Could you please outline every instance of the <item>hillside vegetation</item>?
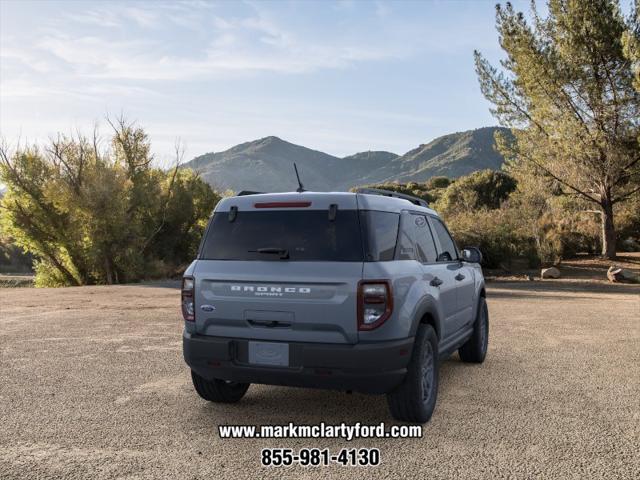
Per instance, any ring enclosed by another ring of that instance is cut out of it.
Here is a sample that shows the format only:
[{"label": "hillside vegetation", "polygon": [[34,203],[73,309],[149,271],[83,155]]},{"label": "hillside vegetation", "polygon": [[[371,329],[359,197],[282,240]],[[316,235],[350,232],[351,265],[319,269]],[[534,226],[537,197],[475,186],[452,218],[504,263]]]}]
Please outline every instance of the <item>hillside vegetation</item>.
[{"label": "hillside vegetation", "polygon": [[184,268],[195,256],[198,244],[211,211],[220,197],[191,171],[175,168],[165,171],[151,167],[150,145],[144,130],[120,121],[115,125],[109,148],[100,148],[98,139],[60,137],[45,148],[28,147],[12,152],[0,149],[0,180],[8,186],[0,202],[0,225],[4,243],[9,242],[12,264],[20,263],[15,257],[17,246],[33,255],[37,286],[50,286],[125,283],[148,278],[169,276]]},{"label": "hillside vegetation", "polygon": [[[367,187],[380,188],[417,196],[426,200],[445,220],[459,247],[470,246],[479,247],[484,256],[483,266],[491,268],[516,269],[555,264],[578,253],[596,254],[602,247],[599,219],[593,212],[584,210],[581,204],[568,199],[558,188],[537,192],[536,202],[531,202],[531,193],[527,184],[519,184],[515,177],[506,172],[486,169],[452,180],[445,177],[433,177],[426,182],[390,183],[372,184]],[[631,201],[616,207],[620,248],[627,250],[637,250],[640,240],[640,198],[636,197]]]}]

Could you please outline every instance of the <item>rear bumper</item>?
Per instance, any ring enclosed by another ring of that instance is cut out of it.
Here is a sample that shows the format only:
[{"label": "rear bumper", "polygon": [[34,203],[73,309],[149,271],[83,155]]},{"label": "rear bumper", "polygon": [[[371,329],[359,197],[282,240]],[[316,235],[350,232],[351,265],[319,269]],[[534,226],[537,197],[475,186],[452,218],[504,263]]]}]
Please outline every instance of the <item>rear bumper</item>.
[{"label": "rear bumper", "polygon": [[347,390],[369,393],[386,393],[401,383],[406,373],[414,338],[388,342],[364,343],[352,345],[291,342],[289,349],[289,367],[256,366],[248,363],[248,340],[198,335],[184,331],[183,336],[183,352],[186,363],[199,375],[207,379],[217,378],[237,382]]}]

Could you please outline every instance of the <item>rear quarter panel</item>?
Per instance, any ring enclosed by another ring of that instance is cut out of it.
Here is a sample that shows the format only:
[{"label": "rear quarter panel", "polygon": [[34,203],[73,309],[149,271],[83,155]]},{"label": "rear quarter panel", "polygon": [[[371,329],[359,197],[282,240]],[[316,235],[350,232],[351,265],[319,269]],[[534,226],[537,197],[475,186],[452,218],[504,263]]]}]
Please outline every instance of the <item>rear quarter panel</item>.
[{"label": "rear quarter panel", "polygon": [[[359,341],[384,341],[402,339],[415,335],[417,324],[426,311],[438,308],[438,289],[430,289],[421,264],[413,259],[387,262],[365,262],[363,272],[363,280],[384,279],[391,280],[394,302],[392,315],[388,320],[375,330],[359,332]],[[434,317],[439,318],[439,311],[434,311]]]}]

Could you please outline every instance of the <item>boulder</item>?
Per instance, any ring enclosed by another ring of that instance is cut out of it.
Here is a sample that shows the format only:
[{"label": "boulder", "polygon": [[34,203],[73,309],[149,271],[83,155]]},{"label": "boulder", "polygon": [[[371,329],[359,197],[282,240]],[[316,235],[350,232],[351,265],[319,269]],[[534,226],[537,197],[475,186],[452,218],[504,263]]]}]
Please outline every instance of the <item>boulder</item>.
[{"label": "boulder", "polygon": [[610,282],[617,283],[635,283],[639,281],[638,277],[635,273],[630,270],[615,266],[611,266],[607,272],[607,277]]},{"label": "boulder", "polygon": [[541,270],[541,278],[544,279],[555,279],[560,278],[561,275],[559,269],[555,267],[551,267],[549,268],[545,268]]}]

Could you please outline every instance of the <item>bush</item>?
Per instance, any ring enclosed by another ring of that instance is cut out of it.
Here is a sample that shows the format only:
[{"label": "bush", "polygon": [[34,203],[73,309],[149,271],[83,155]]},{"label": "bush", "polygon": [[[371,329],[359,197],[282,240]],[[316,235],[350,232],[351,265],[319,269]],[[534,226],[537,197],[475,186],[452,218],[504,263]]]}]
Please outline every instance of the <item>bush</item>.
[{"label": "bush", "polygon": [[433,177],[424,183],[414,182],[402,183],[394,182],[366,185],[365,188],[376,188],[414,196],[422,199],[431,204],[437,202],[440,196],[451,183],[451,180],[446,177]]},{"label": "bush", "polygon": [[484,208],[475,211],[463,212],[445,218],[448,226],[459,247],[474,246],[479,248],[483,255],[483,266],[490,268],[501,268],[510,269],[514,262],[523,260],[529,268],[539,265],[539,257],[537,253],[535,239],[524,234],[519,228],[515,211],[505,208],[492,210]]},{"label": "bush", "polygon": [[173,272],[193,259],[208,218],[219,197],[193,171],[176,167],[167,171],[151,167],[150,144],[144,131],[121,121],[115,126],[110,148],[99,152],[96,139],[58,137],[44,152],[36,147],[24,148],[11,155],[4,151],[0,152],[0,180],[7,185],[7,191],[1,201],[0,221],[4,233],[13,238],[16,244],[35,257],[36,286],[53,286],[132,282]]},{"label": "bush", "polygon": [[460,178],[448,186],[437,202],[436,207],[438,211],[446,215],[459,212],[475,210],[480,208],[495,209],[499,208],[503,201],[507,200],[509,196],[516,188],[516,180],[504,172],[489,170],[481,170]]}]

